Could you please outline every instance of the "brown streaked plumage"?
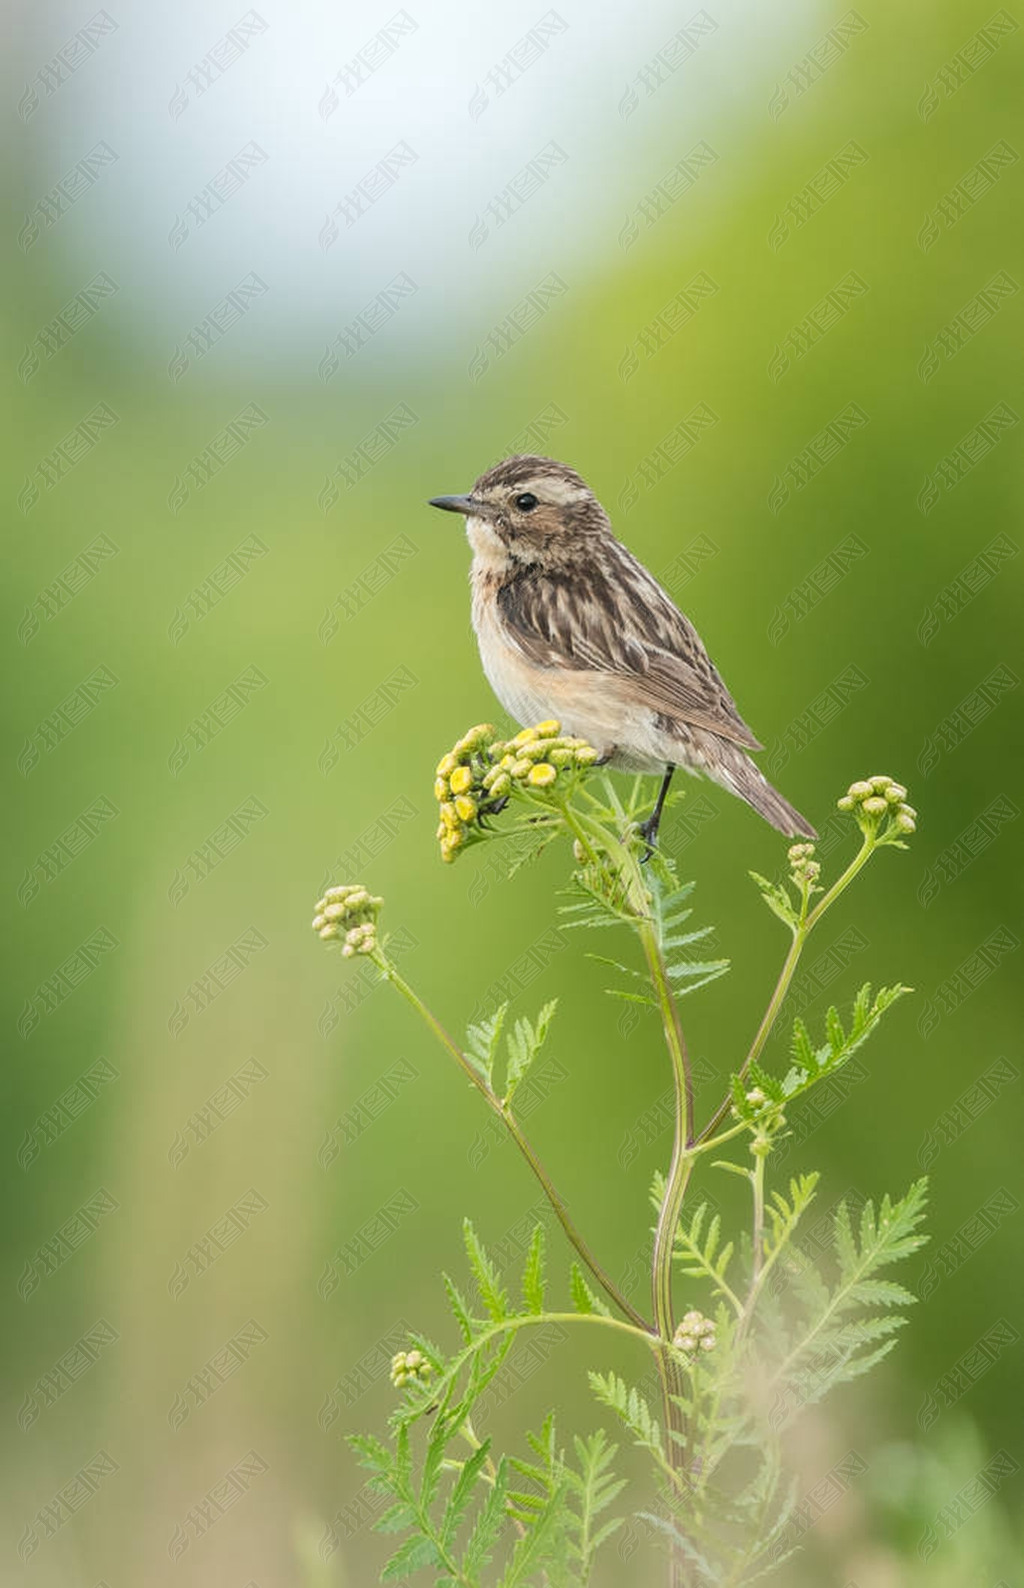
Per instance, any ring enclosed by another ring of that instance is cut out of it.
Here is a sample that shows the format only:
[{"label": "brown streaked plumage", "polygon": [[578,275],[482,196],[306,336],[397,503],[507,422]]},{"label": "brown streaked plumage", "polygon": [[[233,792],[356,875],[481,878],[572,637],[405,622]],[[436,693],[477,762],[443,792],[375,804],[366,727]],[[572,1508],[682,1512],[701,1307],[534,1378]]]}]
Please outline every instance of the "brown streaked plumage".
[{"label": "brown streaked plumage", "polygon": [[472,614],[484,670],[503,707],[524,726],[555,716],[567,732],[585,738],[615,766],[665,776],[648,832],[653,839],[674,767],[704,774],[745,800],[783,834],[814,838],[814,829],[766,780],[746,752],[762,748],[743,719],[693,627],[650,573],[614,535],[606,512],[580,476],[565,464],[538,456],[514,456],[481,474],[469,496],[433,498],[431,505],[464,514],[472,551]]}]

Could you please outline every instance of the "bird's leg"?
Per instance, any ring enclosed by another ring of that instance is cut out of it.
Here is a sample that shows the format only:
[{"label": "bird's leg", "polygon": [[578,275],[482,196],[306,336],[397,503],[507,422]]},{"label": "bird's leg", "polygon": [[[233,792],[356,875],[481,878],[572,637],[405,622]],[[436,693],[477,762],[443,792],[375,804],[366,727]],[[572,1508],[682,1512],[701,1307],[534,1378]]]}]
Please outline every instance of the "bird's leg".
[{"label": "bird's leg", "polygon": [[647,820],[639,826],[638,831],[647,846],[646,859],[652,851],[657,835],[666,798],[675,769],[674,765],[668,764],[660,789],[653,812]]}]

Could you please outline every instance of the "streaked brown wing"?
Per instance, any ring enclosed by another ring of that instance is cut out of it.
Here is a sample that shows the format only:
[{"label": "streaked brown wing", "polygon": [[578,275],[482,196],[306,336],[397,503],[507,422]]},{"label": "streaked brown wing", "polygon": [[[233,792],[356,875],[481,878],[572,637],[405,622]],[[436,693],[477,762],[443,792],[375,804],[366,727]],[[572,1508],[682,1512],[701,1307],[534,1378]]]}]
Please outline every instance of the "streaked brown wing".
[{"label": "streaked brown wing", "polygon": [[559,666],[603,672],[614,678],[636,705],[662,711],[689,724],[706,728],[744,747],[758,750],[761,746],[743,720],[695,630],[645,568],[619,542],[605,543],[589,563],[569,573],[527,566],[502,585],[496,599],[510,635],[524,656],[540,667]]}]

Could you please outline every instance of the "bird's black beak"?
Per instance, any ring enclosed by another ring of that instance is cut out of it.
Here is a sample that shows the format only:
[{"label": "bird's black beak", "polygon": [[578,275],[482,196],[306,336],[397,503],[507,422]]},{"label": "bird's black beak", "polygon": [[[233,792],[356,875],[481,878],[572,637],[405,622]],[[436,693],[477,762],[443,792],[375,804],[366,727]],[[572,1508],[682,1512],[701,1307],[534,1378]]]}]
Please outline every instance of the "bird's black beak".
[{"label": "bird's black beak", "polygon": [[448,495],[430,499],[428,504],[440,509],[469,516],[478,511],[479,504],[475,502],[471,495]]}]

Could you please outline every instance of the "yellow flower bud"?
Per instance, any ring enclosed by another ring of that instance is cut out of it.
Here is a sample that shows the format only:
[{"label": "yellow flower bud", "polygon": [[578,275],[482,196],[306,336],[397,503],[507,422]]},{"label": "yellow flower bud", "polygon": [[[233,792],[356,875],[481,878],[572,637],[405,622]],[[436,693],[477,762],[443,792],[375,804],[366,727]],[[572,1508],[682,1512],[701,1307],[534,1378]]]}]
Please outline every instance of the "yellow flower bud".
[{"label": "yellow flower bud", "polygon": [[458,763],[456,756],[451,753],[447,753],[437,765],[436,772],[438,776],[447,776],[457,767]]},{"label": "yellow flower bud", "polygon": [[538,724],[535,731],[539,735],[543,737],[555,737],[560,734],[561,728],[559,721],[552,719],[548,719]]},{"label": "yellow flower bud", "polygon": [[450,780],[451,791],[455,795],[463,794],[471,788],[473,780],[471,768],[459,765],[451,775]]},{"label": "yellow flower bud", "polygon": [[523,758],[514,760],[509,770],[512,776],[520,779],[526,777],[532,768],[532,763],[529,759]]},{"label": "yellow flower bud", "polygon": [[449,792],[447,780],[439,776],[435,779],[434,792],[435,799],[439,802],[446,800]]},{"label": "yellow flower bud", "polygon": [[527,781],[534,787],[548,787],[555,783],[558,775],[555,767],[548,762],[542,762],[532,766],[528,775]]},{"label": "yellow flower bud", "polygon": [[456,812],[461,821],[470,822],[475,819],[477,812],[476,803],[470,795],[461,794],[456,797],[454,803]]},{"label": "yellow flower bud", "polygon": [[520,747],[529,743],[538,737],[538,730],[535,728],[524,728],[513,737],[509,742],[513,746]]}]

